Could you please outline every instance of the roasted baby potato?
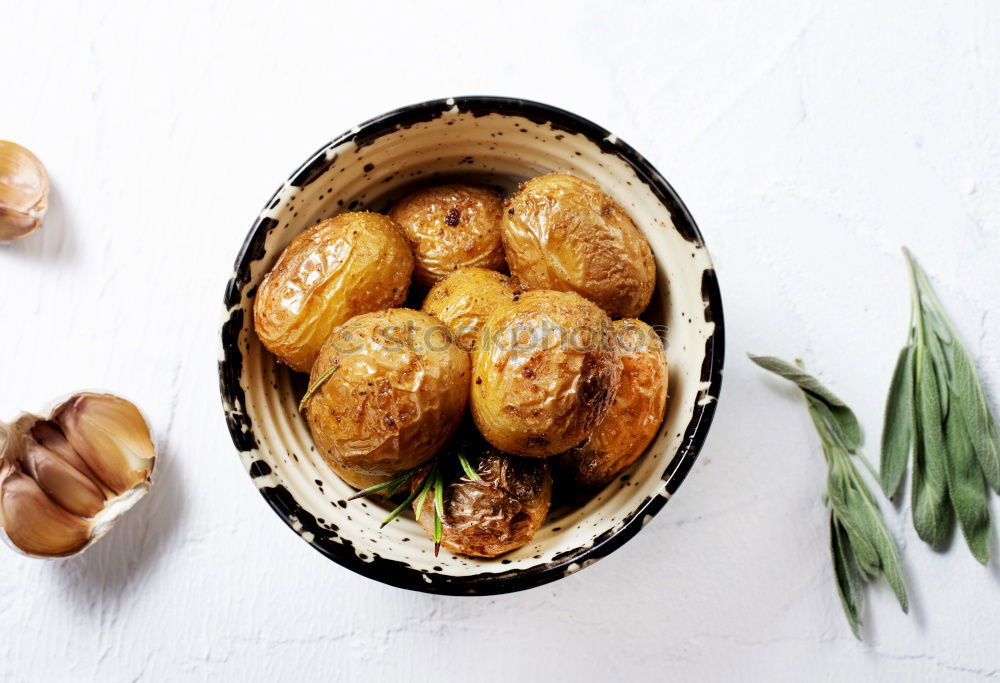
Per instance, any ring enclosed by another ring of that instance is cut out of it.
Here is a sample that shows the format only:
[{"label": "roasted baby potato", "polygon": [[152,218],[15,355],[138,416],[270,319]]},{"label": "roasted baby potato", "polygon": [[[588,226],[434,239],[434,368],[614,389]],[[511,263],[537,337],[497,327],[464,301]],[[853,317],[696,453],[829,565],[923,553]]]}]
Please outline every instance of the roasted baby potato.
[{"label": "roasted baby potato", "polygon": [[562,455],[560,459],[561,470],[571,474],[578,484],[585,487],[595,487],[607,484],[636,461],[652,440],[662,422],[668,393],[668,366],[662,342],[650,326],[636,319],[628,319],[614,322],[615,336],[622,359],[622,375],[620,384],[610,409],[586,442]]},{"label": "roasted baby potato", "polygon": [[413,257],[402,231],[392,220],[380,214],[355,212],[342,214],[322,222],[294,238],[259,287],[254,306],[254,321],[257,334],[264,346],[282,362],[299,372],[309,372],[323,342],[331,330],[356,315],[400,305],[406,298],[413,268]]},{"label": "roasted baby potato", "polygon": [[472,350],[486,317],[499,306],[512,300],[515,290],[507,276],[495,271],[478,268],[463,268],[450,274],[435,285],[424,300],[421,310],[445,323],[452,331],[458,344],[467,351]]},{"label": "roasted baby potato", "polygon": [[537,177],[525,182],[507,202],[502,223],[502,238],[507,261],[511,272],[527,288],[575,292],[596,303],[614,317],[636,317],[648,306],[655,283],[655,266],[651,250],[645,238],[621,206],[594,184],[568,174],[555,173]]},{"label": "roasted baby potato", "polygon": [[327,338],[311,371],[309,390],[304,401],[306,416],[315,442],[322,456],[333,464],[367,475],[385,475],[416,467],[434,456],[454,433],[462,420],[469,392],[470,368],[469,355],[455,344],[447,327],[427,314],[407,309],[391,309],[357,316],[334,330]]},{"label": "roasted baby potato", "polygon": [[611,320],[600,308],[577,294],[547,290],[532,290],[517,296],[512,302],[497,309],[487,319],[473,353],[472,415],[479,430],[491,444],[503,451],[522,456],[545,457],[563,452],[583,441],[603,418],[611,404],[619,383],[621,364],[613,341]]},{"label": "roasted baby potato", "polygon": [[[476,447],[463,450],[467,461],[479,479],[470,478],[464,471],[454,453],[448,453],[442,458],[444,485],[441,545],[452,552],[477,557],[496,557],[527,544],[545,520],[551,501],[552,479],[545,460],[521,458],[500,452],[478,439]],[[434,523],[433,501],[428,497],[423,504],[417,521],[433,537]],[[411,490],[421,487],[422,477],[414,477]],[[417,510],[417,500],[412,506]]]},{"label": "roasted baby potato", "polygon": [[496,193],[486,187],[464,184],[449,184],[421,189],[405,197],[395,204],[388,214],[403,228],[415,255],[415,280],[428,288],[458,268],[474,266],[489,269],[505,269],[504,253],[501,245],[500,228],[502,201]]}]

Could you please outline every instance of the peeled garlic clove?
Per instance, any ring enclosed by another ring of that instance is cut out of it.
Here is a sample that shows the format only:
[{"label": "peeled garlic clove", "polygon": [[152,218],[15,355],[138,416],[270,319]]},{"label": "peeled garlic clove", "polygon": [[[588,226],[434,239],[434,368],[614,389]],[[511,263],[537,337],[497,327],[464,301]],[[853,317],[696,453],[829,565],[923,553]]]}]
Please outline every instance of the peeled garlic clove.
[{"label": "peeled garlic clove", "polygon": [[0,241],[16,240],[27,236],[41,225],[47,208],[49,189],[49,180],[44,167],[37,157],[28,150],[12,142],[0,140]]},{"label": "peeled garlic clove", "polygon": [[34,557],[61,557],[83,551],[107,532],[115,522],[149,490],[156,453],[149,427],[139,410],[131,403],[112,394],[78,393],[55,407],[46,418],[26,413],[10,424],[0,423],[0,535],[16,549]]},{"label": "peeled garlic clove", "polygon": [[71,446],[104,484],[115,493],[121,494],[145,481],[150,473],[155,455],[148,428],[137,408],[127,401],[108,394],[80,394],[64,406],[55,417]]},{"label": "peeled garlic clove", "polygon": [[23,458],[24,469],[54,501],[68,512],[83,517],[93,517],[102,510],[106,499],[100,486],[65,461],[60,456],[38,444],[31,445]]},{"label": "peeled garlic clove", "polygon": [[59,556],[71,554],[84,548],[91,538],[91,524],[61,507],[46,495],[39,485],[29,475],[13,469],[0,486],[0,516],[8,539],[16,546],[28,554],[44,556]]}]

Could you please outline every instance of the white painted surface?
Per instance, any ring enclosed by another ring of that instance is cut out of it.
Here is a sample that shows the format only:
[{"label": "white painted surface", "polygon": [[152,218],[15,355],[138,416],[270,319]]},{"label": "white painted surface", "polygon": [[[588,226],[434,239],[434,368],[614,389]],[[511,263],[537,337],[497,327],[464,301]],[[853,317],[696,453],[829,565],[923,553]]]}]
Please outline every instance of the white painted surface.
[{"label": "white painted surface", "polygon": [[[427,5],[423,10],[365,9],[366,3],[75,3],[2,0],[0,136],[28,145],[47,163],[55,186],[50,220],[41,233],[0,251],[0,308],[4,332],[0,413],[7,416],[79,387],[107,387],[134,398],[151,415],[163,445],[158,487],[107,538],[78,560],[48,564],[5,553],[0,562],[0,677],[11,680],[220,678],[241,680],[570,679],[905,678],[961,680],[1000,673],[1000,561],[981,569],[961,545],[937,555],[917,540],[904,512],[888,518],[904,549],[913,610],[902,616],[884,585],[869,591],[864,644],[851,638],[835,596],[826,545],[823,458],[794,393],[763,376],[742,357],[746,350],[801,357],[856,408],[874,445],[894,356],[906,333],[908,296],[899,246],[906,243],[922,258],[995,394],[1000,395],[1000,319],[994,309],[1000,276],[1000,13],[996,3],[798,2],[635,4],[610,13],[587,3]],[[485,599],[438,598],[391,589],[341,570],[302,543],[264,504],[242,469],[224,428],[215,379],[217,311],[230,265],[252,218],[287,173],[324,142],[363,119],[405,103],[460,93],[517,95],[549,102],[591,117],[640,149],[674,183],[699,222],[716,259],[726,310],[729,362],[715,429],[694,472],[662,514],[617,554],[560,582],[521,594]]]}]

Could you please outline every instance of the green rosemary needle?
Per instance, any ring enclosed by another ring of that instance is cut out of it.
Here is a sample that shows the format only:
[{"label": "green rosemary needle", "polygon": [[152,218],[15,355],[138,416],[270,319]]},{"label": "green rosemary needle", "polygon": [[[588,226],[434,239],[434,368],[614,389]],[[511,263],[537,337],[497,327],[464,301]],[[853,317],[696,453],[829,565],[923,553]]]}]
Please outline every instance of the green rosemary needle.
[{"label": "green rosemary needle", "polygon": [[[396,506],[382,522],[380,527],[384,527],[396,518],[411,504],[415,504],[415,516],[419,520],[428,495],[432,497],[433,523],[433,538],[435,546],[435,556],[438,555],[443,537],[444,495],[444,479],[440,456],[436,456],[429,466],[421,465],[406,471],[387,481],[365,488],[352,496],[347,500],[354,500],[382,492],[387,498],[392,496],[413,479],[422,470],[426,470],[419,485],[413,487],[403,502]],[[459,454],[459,459],[468,476],[477,480],[481,478],[470,466],[464,455]]]},{"label": "green rosemary needle", "polygon": [[339,364],[335,364],[322,374],[308,389],[306,393],[301,400],[298,407],[300,411],[304,409],[306,403],[322,385],[325,382],[340,368]]},{"label": "green rosemary needle", "polygon": [[434,527],[433,531],[434,549],[435,557],[439,554],[441,544],[443,536],[443,522],[444,512],[443,499],[444,485],[442,467],[436,467],[434,489]]},{"label": "green rosemary needle", "polygon": [[481,480],[480,476],[471,466],[463,453],[460,451],[458,454],[458,458],[462,468],[466,475],[470,480],[477,481]]},{"label": "green rosemary needle", "polygon": [[422,513],[423,506],[435,477],[430,475],[436,472],[437,462],[432,464],[431,470],[421,483],[419,496],[416,501],[415,515],[418,521]]},{"label": "green rosemary needle", "polygon": [[875,476],[871,466],[860,454],[862,435],[856,416],[847,405],[801,368],[776,358],[750,355],[750,359],[759,366],[796,384],[804,395],[809,413],[820,437],[828,468],[826,501],[830,511],[830,544],[837,589],[848,622],[854,635],[860,639],[864,584],[884,575],[905,614],[908,610],[908,600],[896,545],[884,523],[878,502],[855,463],[856,458]]},{"label": "green rosemary needle", "polygon": [[988,564],[991,529],[988,485],[1000,493],[1000,445],[996,422],[987,401],[972,360],[931,287],[926,276],[908,250],[904,249],[909,268],[911,288],[911,320],[908,340],[898,358],[886,403],[880,472],[882,488],[890,497],[898,493],[911,451],[911,507],[914,526],[920,538],[934,547],[942,547],[951,535],[956,517],[971,552],[981,563]]},{"label": "green rosemary needle", "polygon": [[387,498],[396,492],[407,482],[413,477],[417,470],[412,469],[406,471],[387,481],[371,486],[359,491],[348,498],[348,502],[361,498],[367,497],[375,493],[384,491]]}]

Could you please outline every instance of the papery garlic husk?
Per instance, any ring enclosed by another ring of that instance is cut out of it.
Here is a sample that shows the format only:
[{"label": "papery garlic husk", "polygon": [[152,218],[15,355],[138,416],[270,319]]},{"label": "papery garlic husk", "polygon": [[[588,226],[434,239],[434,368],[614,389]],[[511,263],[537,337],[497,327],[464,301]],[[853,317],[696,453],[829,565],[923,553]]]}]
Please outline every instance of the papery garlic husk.
[{"label": "papery garlic husk", "polygon": [[66,557],[83,551],[104,535],[118,519],[149,490],[157,452],[147,422],[135,404],[108,393],[80,392],[61,402],[45,417],[25,413],[12,424],[0,424],[0,529],[5,540],[18,551],[33,557]]},{"label": "papery garlic husk", "polygon": [[0,242],[20,239],[34,232],[42,223],[48,205],[49,181],[45,168],[37,157],[24,147],[12,142],[0,140]]}]

